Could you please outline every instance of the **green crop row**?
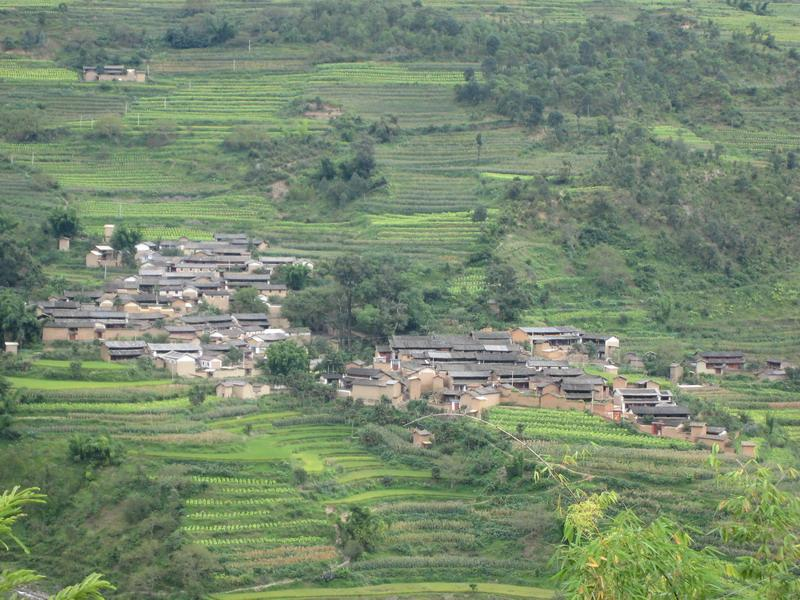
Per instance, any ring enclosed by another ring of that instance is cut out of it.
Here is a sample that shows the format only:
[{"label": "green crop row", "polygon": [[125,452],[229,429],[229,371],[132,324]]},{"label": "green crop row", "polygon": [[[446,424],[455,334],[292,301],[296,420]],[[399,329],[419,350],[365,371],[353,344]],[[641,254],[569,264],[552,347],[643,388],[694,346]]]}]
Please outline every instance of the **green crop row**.
[{"label": "green crop row", "polygon": [[181,527],[181,531],[192,532],[228,532],[251,531],[266,529],[291,528],[296,527],[310,526],[323,527],[328,525],[327,521],[319,519],[298,519],[298,520],[282,522],[265,522],[251,523],[229,524],[205,525],[190,525]]}]

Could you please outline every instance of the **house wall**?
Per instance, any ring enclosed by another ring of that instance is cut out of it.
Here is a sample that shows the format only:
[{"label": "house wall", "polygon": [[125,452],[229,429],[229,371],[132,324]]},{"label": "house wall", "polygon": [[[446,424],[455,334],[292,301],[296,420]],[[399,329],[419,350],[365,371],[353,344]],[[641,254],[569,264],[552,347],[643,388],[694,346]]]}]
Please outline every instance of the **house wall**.
[{"label": "house wall", "polygon": [[469,410],[475,410],[479,412],[500,404],[500,393],[487,394],[482,397],[485,399],[479,399],[468,393],[465,393],[460,398],[460,406]]},{"label": "house wall", "polygon": [[387,396],[394,404],[396,400],[400,400],[402,396],[400,382],[393,383],[395,384],[384,386],[366,386],[355,383],[352,388],[351,395],[354,399],[363,401],[367,405],[374,405],[380,403],[382,397]]},{"label": "house wall", "polygon": [[410,378],[407,382],[407,391],[409,400],[419,400],[422,396],[422,383],[420,379],[416,377]]},{"label": "house wall", "polygon": [[[42,339],[44,343],[61,340],[70,340],[69,328],[55,327],[46,327],[43,328],[42,335]],[[76,335],[73,339],[73,341],[91,341],[96,339],[94,327],[89,327],[85,328],[78,328]]]},{"label": "house wall", "polygon": [[618,376],[613,379],[612,383],[612,387],[615,391],[617,389],[628,388],[628,379],[622,376]]},{"label": "house wall", "polygon": [[189,377],[194,375],[196,367],[194,361],[165,361],[166,368],[171,374],[182,377]]}]

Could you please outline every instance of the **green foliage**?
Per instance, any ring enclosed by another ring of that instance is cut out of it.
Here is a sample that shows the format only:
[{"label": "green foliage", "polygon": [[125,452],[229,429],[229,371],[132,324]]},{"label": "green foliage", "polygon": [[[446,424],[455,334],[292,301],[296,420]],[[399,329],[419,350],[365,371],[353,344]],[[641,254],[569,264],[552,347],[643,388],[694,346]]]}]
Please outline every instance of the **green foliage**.
[{"label": "green foliage", "polygon": [[183,49],[190,48],[200,48],[218,45],[225,43],[236,35],[236,26],[226,17],[202,12],[181,19],[178,24],[166,30],[164,41],[173,48]]},{"label": "green foliage", "polygon": [[109,244],[116,250],[123,253],[128,256],[133,256],[135,253],[135,246],[141,242],[143,238],[141,230],[135,227],[123,223],[116,226],[113,233]]},{"label": "green foliage", "polygon": [[800,558],[800,501],[796,494],[781,489],[778,485],[788,480],[797,479],[798,473],[793,469],[785,472],[781,469],[775,474],[770,468],[751,462],[724,476],[734,495],[719,504],[720,521],[718,530],[724,542],[733,542],[755,549],[737,559],[737,572],[746,585],[752,588],[755,597],[773,600],[795,597],[800,593],[800,582],[795,571]]},{"label": "green foliage", "polygon": [[121,444],[106,435],[98,435],[94,436],[86,435],[76,435],[69,440],[68,452],[71,459],[75,462],[86,463],[95,466],[104,466],[120,464],[124,456],[124,449]]},{"label": "green foliage", "polygon": [[564,531],[565,543],[556,555],[559,566],[558,578],[566,594],[573,598],[592,599],[607,599],[671,598],[692,599],[713,598],[726,591],[720,576],[721,564],[717,556],[709,550],[696,550],[692,538],[687,530],[668,518],[662,516],[648,525],[630,509],[623,510],[605,522],[603,518],[610,507],[618,500],[614,492],[604,492],[589,497],[569,507],[565,518]]},{"label": "green foliage", "polygon": [[[27,552],[29,551],[14,534],[11,528],[19,518],[26,516],[22,511],[26,504],[44,504],[46,496],[39,493],[39,488],[30,488],[22,489],[18,486],[4,492],[0,497],[0,544],[7,550],[10,549],[3,538],[10,539]],[[117,589],[98,573],[92,573],[84,578],[79,584],[69,586],[50,596],[50,600],[103,600],[102,591]],[[43,579],[43,577],[28,569],[22,569],[14,571],[4,570],[0,573],[0,593],[7,593],[13,595],[19,587]]]},{"label": "green foliage", "polygon": [[514,321],[521,312],[530,306],[532,299],[532,289],[536,282],[524,282],[514,268],[507,264],[495,260],[487,266],[486,283],[485,288],[489,298],[497,303],[500,318],[505,321]]},{"label": "green foliage", "polygon": [[586,273],[594,282],[602,293],[617,293],[623,290],[630,282],[630,271],[625,262],[624,257],[620,251],[606,244],[601,244],[588,251],[586,258]]},{"label": "green foliage", "polygon": [[291,321],[307,326],[315,330],[322,330],[326,325],[335,327],[344,348],[349,348],[353,339],[353,331],[358,330],[378,339],[400,332],[423,329],[429,317],[430,311],[420,286],[420,280],[407,262],[396,256],[377,254],[368,256],[346,255],[341,256],[315,270],[313,282],[318,284],[288,296],[284,305],[284,312]]},{"label": "green foliage", "polygon": [[[28,247],[19,239],[14,239],[4,236],[0,236],[0,287],[15,287],[32,288],[42,283],[43,277],[40,263],[32,256]],[[5,302],[9,300],[9,296],[4,296],[0,299]]]},{"label": "green foliage", "polygon": [[385,525],[382,520],[369,509],[358,506],[351,506],[344,521],[339,527],[343,545],[350,548],[348,554],[353,558],[358,558],[362,551],[371,551],[375,549],[385,531]]},{"label": "green foliage", "polygon": [[281,266],[275,274],[274,280],[277,282],[282,282],[286,284],[289,289],[295,291],[302,290],[307,284],[311,276],[311,271],[307,265],[299,263]]},{"label": "green foliage", "polygon": [[51,600],[103,600],[104,597],[102,593],[105,590],[116,590],[115,586],[104,580],[102,575],[96,573],[92,573],[79,583],[63,589],[49,599]]},{"label": "green foliage", "polygon": [[231,299],[231,307],[234,312],[251,313],[266,313],[266,304],[260,299],[261,293],[255,287],[244,287],[236,290]]},{"label": "green foliage", "polygon": [[0,292],[0,342],[15,341],[25,344],[38,340],[40,336],[41,326],[33,308],[28,306],[22,296],[14,290],[3,288]]},{"label": "green foliage", "polygon": [[54,210],[48,215],[46,222],[46,231],[52,235],[58,237],[65,237],[72,238],[78,235],[81,231],[81,225],[77,210],[73,207],[62,207]]},{"label": "green foliage", "polygon": [[118,116],[113,114],[99,116],[94,122],[90,135],[95,138],[113,143],[120,143],[124,132],[124,127],[122,119]]},{"label": "green foliage", "polygon": [[208,384],[199,383],[191,385],[188,396],[190,404],[195,407],[202,405],[205,401],[207,396],[210,392]]},{"label": "green foliage", "polygon": [[307,350],[303,347],[289,340],[285,340],[270,345],[267,354],[266,364],[267,370],[270,376],[277,379],[287,379],[300,374],[308,373],[309,367],[309,358]]},{"label": "green foliage", "polygon": [[0,116],[0,134],[9,141],[16,142],[32,142],[41,141],[49,139],[53,136],[53,132],[46,127],[45,115],[42,111],[32,109],[28,110],[4,110]]}]

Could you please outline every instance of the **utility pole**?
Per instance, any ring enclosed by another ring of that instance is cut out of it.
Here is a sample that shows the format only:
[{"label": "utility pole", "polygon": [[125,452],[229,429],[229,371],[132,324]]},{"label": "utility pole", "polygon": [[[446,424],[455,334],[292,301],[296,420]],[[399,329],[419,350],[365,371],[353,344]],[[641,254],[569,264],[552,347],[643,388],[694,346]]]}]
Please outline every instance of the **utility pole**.
[{"label": "utility pole", "polygon": [[140,124],[140,116],[141,115],[137,114],[137,128]]},{"label": "utility pole", "polygon": [[233,62],[233,70],[235,73],[236,69],[236,59],[234,59]]},{"label": "utility pole", "polygon": [[164,101],[164,109],[168,108],[167,107],[167,99],[165,96]]},{"label": "utility pole", "polygon": [[31,165],[33,166],[35,162],[35,154],[33,151],[31,154]]},{"label": "utility pole", "polygon": [[252,40],[248,39],[248,54],[252,53],[251,52],[251,41]]}]

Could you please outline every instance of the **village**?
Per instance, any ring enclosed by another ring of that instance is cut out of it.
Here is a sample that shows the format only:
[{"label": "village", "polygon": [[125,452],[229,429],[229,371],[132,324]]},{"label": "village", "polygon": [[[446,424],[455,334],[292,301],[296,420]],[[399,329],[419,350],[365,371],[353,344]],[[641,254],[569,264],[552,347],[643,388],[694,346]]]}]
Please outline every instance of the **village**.
[{"label": "village", "polygon": [[[372,361],[352,360],[339,372],[320,372],[318,381],[334,389],[335,395],[368,405],[388,403],[401,410],[411,401],[424,400],[441,412],[463,414],[480,418],[497,405],[559,410],[578,410],[635,428],[642,433],[755,455],[755,442],[734,443],[725,428],[693,419],[692,411],[675,400],[677,394],[703,388],[698,378],[742,373],[747,359],[742,352],[699,352],[687,362],[671,364],[669,382],[643,377],[644,357],[622,350],[619,337],[566,326],[521,326],[506,331],[480,330],[465,334],[397,335],[376,346]],[[270,243],[243,233],[217,234],[209,241],[182,239],[138,243],[135,248],[136,274],[109,279],[101,290],[66,293],[37,304],[45,344],[82,342],[98,344],[101,359],[110,362],[148,360],[175,379],[211,382],[218,397],[250,399],[271,393],[272,387],[257,377],[272,344],[289,340],[305,347],[312,341],[309,329],[293,327],[281,313],[281,303],[290,292],[285,284],[272,283],[275,272],[286,265],[300,265],[311,271],[313,262],[292,256],[265,256]],[[104,243],[94,246],[85,256],[86,268],[122,269],[122,255],[109,245],[115,226],[110,224],[103,229]],[[781,381],[792,364],[772,359],[756,375],[765,381]],[[231,311],[236,293],[248,288],[263,309],[250,312]],[[414,444],[424,448],[434,444],[431,433],[423,429],[413,429]],[[59,250],[69,251],[69,239],[60,239]],[[17,350],[13,343],[5,344],[7,353]]]}]

